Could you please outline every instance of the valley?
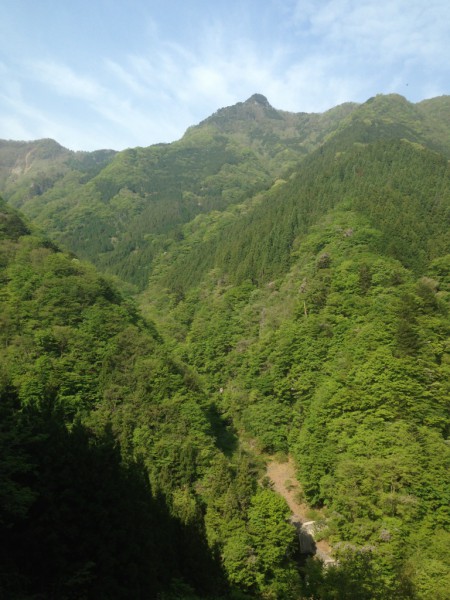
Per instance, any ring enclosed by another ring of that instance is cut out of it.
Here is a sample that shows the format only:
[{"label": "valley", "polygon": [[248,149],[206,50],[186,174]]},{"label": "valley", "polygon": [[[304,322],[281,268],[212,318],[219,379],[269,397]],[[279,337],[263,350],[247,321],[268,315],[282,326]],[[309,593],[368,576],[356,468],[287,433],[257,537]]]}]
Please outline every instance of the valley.
[{"label": "valley", "polygon": [[[246,100],[219,110],[172,143],[117,151],[71,152],[52,140],[0,143],[0,393],[1,520],[0,590],[11,599],[64,598],[191,600],[282,600],[381,599],[445,600],[450,582],[450,418],[450,97],[444,96],[414,104],[397,95],[379,95],[361,104],[347,103],[320,114],[279,112],[259,93]],[[296,525],[315,522],[315,559],[300,553]]]},{"label": "valley", "polygon": [[[297,479],[294,465],[290,457],[286,462],[279,462],[274,459],[269,462],[267,466],[267,476],[273,485],[274,491],[281,495],[286,501],[292,514],[291,521],[295,524],[299,526],[298,532],[300,538],[304,532],[307,537],[315,537],[307,532],[316,525],[316,521],[311,521],[311,510],[304,502],[300,503],[299,498],[300,487]],[[333,564],[336,562],[332,556],[332,550],[325,538],[318,541],[313,540],[311,545],[315,555],[326,565]],[[319,514],[315,519],[320,519],[324,517]]]}]

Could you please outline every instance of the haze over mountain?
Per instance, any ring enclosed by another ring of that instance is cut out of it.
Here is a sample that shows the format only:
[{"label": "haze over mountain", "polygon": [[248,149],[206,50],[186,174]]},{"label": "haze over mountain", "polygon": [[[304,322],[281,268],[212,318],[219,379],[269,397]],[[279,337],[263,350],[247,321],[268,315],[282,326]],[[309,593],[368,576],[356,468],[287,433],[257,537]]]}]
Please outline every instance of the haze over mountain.
[{"label": "haze over mountain", "polygon": [[[245,101],[223,108],[187,131],[180,141],[113,152],[73,153],[51,140],[0,143],[0,192],[8,203],[1,206],[2,329],[1,372],[3,423],[0,439],[6,469],[0,492],[11,500],[1,518],[2,531],[14,551],[1,557],[0,581],[12,598],[51,597],[127,598],[130,594],[143,598],[416,599],[446,599],[450,577],[449,454],[450,408],[450,96],[442,96],[414,104],[399,95],[378,95],[361,104],[346,103],[320,114],[291,113],[274,109],[266,97],[256,93]],[[298,553],[295,530],[287,521],[289,510],[264,477],[267,460],[295,460],[301,501],[308,505],[317,540],[326,539],[339,563],[326,568]],[[92,482],[99,479],[108,493],[91,496]],[[39,577],[27,565],[39,560]],[[29,546],[33,561],[23,561]]]},{"label": "haze over mountain", "polygon": [[220,110],[197,126],[190,128],[179,142],[126,150],[120,153],[104,151],[89,153],[72,153],[50,141],[22,144],[3,142],[0,176],[4,198],[31,218],[59,243],[107,271],[141,287],[146,284],[154,256],[166,251],[168,240],[181,236],[180,227],[197,215],[214,210],[222,211],[271,186],[276,178],[287,178],[298,161],[334,135],[334,145],[373,141],[386,137],[397,137],[424,144],[448,155],[450,151],[449,98],[443,97],[413,105],[400,96],[380,96],[361,105],[345,104],[322,114],[288,113],[274,109],[263,95],[255,94],[246,101]]},{"label": "haze over mountain", "polygon": [[450,10],[447,0],[392,0],[388,3],[377,0],[316,0],[245,0],[218,0],[214,3],[167,1],[130,0],[128,4],[106,0],[78,0],[76,5],[65,2],[56,7],[53,0],[32,4],[26,0],[3,0],[3,17],[0,23],[0,71],[4,83],[0,100],[0,140],[52,138],[71,150],[122,149],[178,140],[187,127],[202,120],[219,107],[232,105],[261,90],[275,107],[294,112],[321,112],[348,101],[362,102],[378,93],[400,93],[413,102],[448,93],[450,43],[448,33]]}]

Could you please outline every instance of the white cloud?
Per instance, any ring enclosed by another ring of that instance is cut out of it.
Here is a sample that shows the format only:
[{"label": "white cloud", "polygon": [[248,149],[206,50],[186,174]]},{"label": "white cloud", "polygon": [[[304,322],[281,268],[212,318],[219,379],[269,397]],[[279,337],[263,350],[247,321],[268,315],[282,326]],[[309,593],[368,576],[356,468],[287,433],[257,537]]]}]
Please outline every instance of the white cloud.
[{"label": "white cloud", "polygon": [[48,62],[41,60],[30,62],[30,67],[35,78],[48,86],[53,88],[58,94],[88,101],[95,101],[104,95],[105,91],[96,81],[90,78],[76,74],[72,69],[65,65],[54,61]]},{"label": "white cloud", "polygon": [[[64,57],[0,63],[0,71],[4,80],[0,98],[2,114],[0,137],[11,131],[54,137],[68,147],[88,149],[105,146],[120,148],[172,140],[181,136],[184,130],[223,106],[245,99],[255,92],[264,93],[275,107],[287,110],[315,112],[324,110],[345,101],[362,101],[376,93],[396,91],[416,99],[448,92],[450,42],[447,33],[450,8],[443,0],[324,0],[271,0],[269,7],[274,8],[273,19],[260,28],[248,15],[239,22],[232,22],[238,12],[235,4],[228,20],[202,14],[189,35],[172,39],[162,33],[161,25],[150,18],[146,19],[145,38],[128,53],[101,54],[88,65],[74,62],[74,57]],[[266,19],[269,5],[264,5]]]},{"label": "white cloud", "polygon": [[305,11],[305,3],[300,0],[297,4],[293,14],[294,20],[299,26],[304,26],[306,14],[309,27],[309,34],[320,40],[322,51],[328,47],[339,54],[348,54],[353,53],[355,58],[369,58],[378,62],[388,63],[414,56],[422,59],[437,58],[438,48],[449,47],[448,24],[450,17],[450,6],[446,0],[428,0],[426,4],[421,0],[332,0],[318,3],[307,2]]},{"label": "white cloud", "polygon": [[[298,56],[291,68],[295,71],[304,72],[306,65],[318,62],[319,68],[306,95],[311,99],[315,97],[314,90],[317,86],[329,94],[329,98],[334,104],[343,99],[342,90],[349,94],[346,100],[361,100],[376,93],[395,91],[417,99],[427,96],[431,89],[448,94],[449,72],[447,58],[450,53],[450,39],[448,35],[448,24],[450,20],[450,6],[446,0],[430,0],[426,3],[420,0],[327,0],[322,2],[298,0],[291,8],[291,19],[285,18],[297,40],[296,47],[306,53],[306,61]],[[330,58],[327,65],[322,58]]]},{"label": "white cloud", "polygon": [[105,59],[105,64],[112,74],[114,76],[121,82],[128,87],[131,92],[140,95],[145,95],[147,89],[130,73],[131,72],[116,62],[109,59]]},{"label": "white cloud", "polygon": [[[111,61],[107,61],[105,72],[99,74],[99,80],[106,80],[101,82],[85,75],[77,73],[66,65],[53,62],[36,61],[32,65],[34,77],[47,87],[52,89],[59,95],[67,97],[71,100],[81,101],[77,109],[86,116],[86,129],[90,129],[90,123],[95,122],[91,113],[97,114],[101,119],[100,127],[96,124],[97,133],[107,131],[108,125],[116,130],[114,135],[108,134],[105,139],[118,139],[125,134],[131,140],[129,145],[145,143],[144,137],[147,133],[149,139],[153,140],[157,134],[163,139],[167,139],[167,135],[177,136],[171,123],[161,124],[155,116],[143,111],[134,97],[124,87],[108,83],[106,73],[110,72],[129,88],[141,95],[146,94],[146,88],[130,73],[123,67]],[[93,139],[86,132],[85,136],[90,149]]]},{"label": "white cloud", "polygon": [[5,82],[2,93],[0,91],[0,98],[5,108],[5,113],[9,113],[2,116],[2,122],[8,124],[8,130],[16,130],[21,131],[23,136],[28,129],[26,122],[33,123],[38,130],[45,130],[52,129],[53,125],[52,121],[44,111],[41,111],[33,105],[29,103],[24,99],[22,89],[18,82],[8,78]]},{"label": "white cloud", "polygon": [[2,133],[2,138],[9,140],[30,140],[36,137],[29,131],[21,120],[19,116],[0,116],[0,130]]}]

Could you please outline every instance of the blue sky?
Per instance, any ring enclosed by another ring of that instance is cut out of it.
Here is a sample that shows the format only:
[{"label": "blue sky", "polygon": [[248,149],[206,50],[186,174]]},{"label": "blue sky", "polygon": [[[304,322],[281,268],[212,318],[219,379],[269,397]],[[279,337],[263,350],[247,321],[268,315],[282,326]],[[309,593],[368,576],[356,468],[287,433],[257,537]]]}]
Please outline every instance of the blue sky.
[{"label": "blue sky", "polygon": [[414,102],[450,92],[450,3],[446,0],[134,0],[0,0],[0,139],[35,139],[49,136],[70,149],[81,150],[142,146],[179,139],[186,129],[220,108],[244,100],[256,92],[264,94],[275,108],[297,112],[320,112],[346,101],[362,102],[378,93],[398,92]]}]

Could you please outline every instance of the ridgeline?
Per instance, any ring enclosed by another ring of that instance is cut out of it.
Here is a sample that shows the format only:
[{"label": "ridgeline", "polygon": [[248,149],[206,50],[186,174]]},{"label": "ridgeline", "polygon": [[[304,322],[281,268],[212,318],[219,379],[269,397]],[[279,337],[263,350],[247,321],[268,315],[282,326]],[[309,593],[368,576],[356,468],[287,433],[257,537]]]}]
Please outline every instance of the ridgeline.
[{"label": "ridgeline", "polygon": [[[0,590],[7,598],[278,599],[446,599],[450,583],[450,450],[448,446],[450,390],[450,100],[447,96],[413,104],[399,95],[377,96],[360,105],[348,103],[321,114],[289,113],[273,108],[265,97],[257,93],[246,101],[221,109],[173,143],[116,152],[72,153],[51,140],[0,143],[0,217],[1,317],[0,386],[1,538]],[[316,543],[332,548],[334,563],[325,568],[320,560],[302,554],[287,504],[264,476],[267,461],[275,455],[280,461],[291,455],[300,485],[285,481],[279,490],[301,490],[296,499],[316,524]]]}]

